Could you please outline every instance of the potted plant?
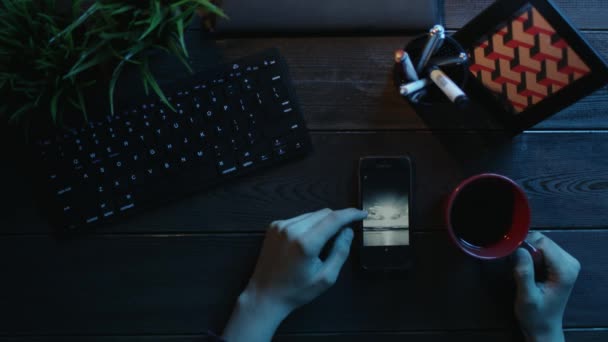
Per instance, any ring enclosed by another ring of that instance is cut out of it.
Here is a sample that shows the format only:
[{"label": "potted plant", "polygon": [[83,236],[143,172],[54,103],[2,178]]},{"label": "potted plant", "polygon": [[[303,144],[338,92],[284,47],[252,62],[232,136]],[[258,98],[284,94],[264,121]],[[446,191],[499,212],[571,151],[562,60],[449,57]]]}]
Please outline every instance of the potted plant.
[{"label": "potted plant", "polygon": [[27,128],[33,123],[50,121],[56,126],[60,126],[68,116],[81,115],[86,121],[89,110],[85,92],[92,87],[101,87],[108,92],[110,112],[114,111],[114,88],[123,69],[129,64],[138,68],[146,93],[150,88],[162,101],[168,102],[149,69],[148,52],[155,49],[164,50],[179,58],[189,70],[188,53],[184,40],[184,32],[197,13],[204,11],[224,17],[223,12],[209,0],[98,0],[61,2],[53,0],[5,0],[0,3],[0,95],[0,119]]}]

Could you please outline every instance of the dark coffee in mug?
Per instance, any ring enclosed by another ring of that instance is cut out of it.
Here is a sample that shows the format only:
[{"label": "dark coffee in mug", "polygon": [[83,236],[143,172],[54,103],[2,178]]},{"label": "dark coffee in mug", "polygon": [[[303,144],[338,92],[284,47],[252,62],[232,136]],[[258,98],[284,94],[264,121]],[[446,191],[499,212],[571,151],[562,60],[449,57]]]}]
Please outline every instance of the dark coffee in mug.
[{"label": "dark coffee in mug", "polygon": [[500,179],[492,178],[484,178],[476,181],[463,188],[459,195],[454,201],[451,212],[451,221],[453,230],[457,238],[469,245],[482,248],[493,245],[506,238],[513,224],[513,220],[515,200],[515,194],[512,185]]}]

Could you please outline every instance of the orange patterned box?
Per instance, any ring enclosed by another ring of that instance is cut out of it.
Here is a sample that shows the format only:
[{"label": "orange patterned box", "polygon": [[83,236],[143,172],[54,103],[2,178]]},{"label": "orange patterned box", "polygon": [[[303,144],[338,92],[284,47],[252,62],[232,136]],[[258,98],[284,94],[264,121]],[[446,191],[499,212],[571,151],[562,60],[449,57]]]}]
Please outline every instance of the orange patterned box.
[{"label": "orange patterned box", "polygon": [[469,72],[473,76],[467,89],[472,100],[479,99],[484,105],[489,115],[493,115],[506,126],[518,132],[530,127],[602,86],[608,81],[608,68],[603,60],[549,0],[500,0],[488,8],[453,36],[463,45],[470,57]]}]

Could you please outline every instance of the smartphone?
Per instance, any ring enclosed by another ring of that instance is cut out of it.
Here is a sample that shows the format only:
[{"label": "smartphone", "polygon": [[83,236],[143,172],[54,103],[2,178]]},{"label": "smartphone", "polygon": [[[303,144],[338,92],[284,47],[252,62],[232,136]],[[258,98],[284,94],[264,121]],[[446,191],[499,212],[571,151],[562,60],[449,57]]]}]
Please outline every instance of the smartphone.
[{"label": "smartphone", "polygon": [[412,200],[412,168],[410,158],[405,156],[397,157],[362,157],[359,162],[359,194],[361,208],[368,211],[367,219],[363,220],[360,239],[360,261],[363,268],[367,270],[403,270],[411,268],[412,259],[410,225],[410,204]]}]

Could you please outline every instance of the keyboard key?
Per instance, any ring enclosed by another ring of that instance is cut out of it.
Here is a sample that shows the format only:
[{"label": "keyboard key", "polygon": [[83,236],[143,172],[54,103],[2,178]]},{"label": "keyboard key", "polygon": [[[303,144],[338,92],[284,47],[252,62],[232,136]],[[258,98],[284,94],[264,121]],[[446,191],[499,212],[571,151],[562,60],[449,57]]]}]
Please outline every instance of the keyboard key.
[{"label": "keyboard key", "polygon": [[140,169],[145,162],[145,153],[139,152],[135,152],[129,156],[128,167],[131,169]]},{"label": "keyboard key", "polygon": [[106,219],[107,219],[114,216],[115,214],[115,210],[111,195],[110,194],[106,194],[106,195],[100,197],[99,204],[98,209],[99,207],[99,214],[101,218]]},{"label": "keyboard key", "polygon": [[245,168],[253,166],[255,163],[255,159],[253,154],[254,153],[249,150],[245,150],[239,153],[238,162],[240,167]]},{"label": "keyboard key", "polygon": [[110,181],[110,191],[114,194],[121,193],[127,190],[128,183],[126,180],[126,176],[120,176]]},{"label": "keyboard key", "polygon": [[154,165],[150,165],[144,169],[144,173],[143,174],[146,180],[147,179],[148,180],[156,178],[160,176],[160,169],[158,166]]},{"label": "keyboard key", "polygon": [[174,143],[169,142],[169,143],[164,144],[163,149],[164,147],[163,153],[164,151],[165,158],[167,158],[175,153],[176,147]]},{"label": "keyboard key", "polygon": [[125,192],[117,195],[115,199],[115,204],[117,211],[122,212],[120,213],[132,210],[135,208],[135,200],[132,193],[130,192]]},{"label": "keyboard key", "polygon": [[288,149],[287,145],[283,145],[276,147],[273,149],[275,154],[277,157],[281,157],[287,154],[288,150]]},{"label": "keyboard key", "polygon": [[285,139],[281,137],[278,137],[271,140],[273,147],[277,148],[278,147],[286,145],[287,143],[286,139]]},{"label": "keyboard key", "polygon": [[109,169],[105,166],[101,165],[103,166],[99,166],[94,169],[96,173],[95,176],[97,180],[105,180],[107,176],[108,178],[109,176]]},{"label": "keyboard key", "polygon": [[248,93],[254,90],[254,87],[253,80],[249,78],[243,78],[241,82],[241,90],[246,93]]},{"label": "keyboard key", "polygon": [[225,127],[224,127],[220,124],[216,124],[212,126],[212,129],[216,137],[221,139],[222,137],[226,135],[225,131]]},{"label": "keyboard key", "polygon": [[76,190],[70,189],[70,191],[62,193],[56,197],[57,209],[59,213],[60,219],[65,226],[69,228],[73,228],[82,223],[83,219],[80,211],[78,207],[78,200],[75,194]]},{"label": "keyboard key", "polygon": [[218,172],[222,175],[226,175],[234,173],[237,171],[236,163],[235,163],[234,159],[226,156],[222,158],[217,160],[217,166]]},{"label": "keyboard key", "polygon": [[192,105],[192,115],[196,115],[204,113],[203,112],[203,105],[202,101],[199,97],[195,97],[193,100]]},{"label": "keyboard key", "polygon": [[125,168],[124,170],[126,164],[124,160],[122,159],[116,159],[112,161],[111,168],[111,174],[115,175],[122,174],[125,172]]},{"label": "keyboard key", "polygon": [[211,109],[209,109],[204,112],[205,123],[206,122],[213,122],[217,117],[215,110]]},{"label": "keyboard key", "polygon": [[212,150],[215,155],[217,158],[221,158],[223,156],[233,154],[231,153],[232,149],[227,143],[223,142],[219,142],[219,143],[212,145]]},{"label": "keyboard key", "polygon": [[142,146],[146,147],[150,147],[154,146],[154,135],[152,130],[148,131],[149,130],[144,130],[144,131],[137,134],[136,142],[137,140]]},{"label": "keyboard key", "polygon": [[180,154],[186,154],[190,152],[194,147],[194,143],[193,139],[187,136],[186,136],[182,138],[181,139],[178,145],[178,150]]},{"label": "keyboard key", "polygon": [[237,151],[242,148],[243,145],[244,147],[243,139],[239,138],[241,137],[236,136],[229,139],[229,144],[233,151]]},{"label": "keyboard key", "polygon": [[228,83],[224,85],[223,90],[224,95],[226,98],[233,97],[238,94],[238,87],[236,84],[232,83]]},{"label": "keyboard key", "polygon": [[177,163],[179,168],[189,167],[192,164],[191,159],[189,155],[185,153],[181,154],[180,154],[177,159]]},{"label": "keyboard key", "polygon": [[133,171],[127,175],[127,183],[129,187],[137,187],[142,184],[144,183],[144,173],[140,173],[139,171]]},{"label": "keyboard key", "polygon": [[117,151],[111,146],[106,146],[104,149],[105,157],[110,158],[112,158],[116,156]]},{"label": "keyboard key", "polygon": [[270,160],[271,158],[271,156],[269,152],[263,152],[259,154],[258,159],[261,162],[266,162]]},{"label": "keyboard key", "polygon": [[216,109],[219,107],[220,100],[219,97],[219,92],[217,88],[216,88],[209,90],[207,94],[206,102],[209,108]]},{"label": "keyboard key", "polygon": [[147,152],[147,158],[150,160],[156,160],[160,159],[160,155],[161,151],[159,149],[155,148],[149,148]]},{"label": "keyboard key", "polygon": [[172,162],[164,161],[166,162],[162,163],[162,168],[164,172],[168,173],[172,172],[175,168],[174,164]]}]

